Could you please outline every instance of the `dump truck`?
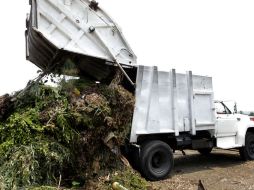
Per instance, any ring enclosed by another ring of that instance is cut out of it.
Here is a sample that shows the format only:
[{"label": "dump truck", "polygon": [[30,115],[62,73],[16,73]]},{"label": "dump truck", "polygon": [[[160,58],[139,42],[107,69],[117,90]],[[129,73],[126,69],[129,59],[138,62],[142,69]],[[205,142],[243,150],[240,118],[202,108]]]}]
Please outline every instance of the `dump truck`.
[{"label": "dump truck", "polygon": [[27,18],[26,42],[27,58],[46,73],[55,72],[54,68],[62,66],[69,62],[73,63],[80,69],[74,74],[80,76],[85,75],[101,82],[106,82],[112,79],[118,69],[126,76],[123,82],[126,88],[133,87],[136,100],[130,136],[124,150],[134,167],[138,169],[144,177],[150,180],[160,180],[166,178],[173,169],[174,161],[173,153],[177,150],[193,149],[205,155],[209,155],[213,148],[230,149],[239,149],[240,155],[244,160],[254,160],[254,122],[247,116],[238,114],[236,110],[230,110],[223,101],[215,101],[212,81],[212,77],[194,75],[189,71],[182,74],[173,69],[169,71],[159,71],[156,66],[150,67],[137,64],[137,58],[127,42],[118,26],[108,14],[102,10],[96,1],[82,0],[30,0],[31,11]]}]

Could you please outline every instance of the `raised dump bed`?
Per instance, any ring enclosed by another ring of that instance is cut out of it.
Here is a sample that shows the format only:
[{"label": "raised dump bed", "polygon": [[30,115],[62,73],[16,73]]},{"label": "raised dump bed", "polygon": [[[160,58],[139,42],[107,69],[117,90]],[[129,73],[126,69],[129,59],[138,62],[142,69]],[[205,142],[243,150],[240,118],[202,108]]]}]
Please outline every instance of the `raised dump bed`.
[{"label": "raised dump bed", "polygon": [[31,10],[30,14],[27,19],[27,29],[26,33],[27,49],[27,59],[32,62],[44,71],[50,71],[57,65],[63,66],[66,64],[74,63],[74,65],[78,67],[79,71],[75,74],[80,75],[87,74],[99,80],[107,78],[112,71],[111,65],[118,65],[127,68],[136,64],[136,56],[126,41],[123,35],[116,24],[98,5],[95,1],[83,0],[30,0]]}]

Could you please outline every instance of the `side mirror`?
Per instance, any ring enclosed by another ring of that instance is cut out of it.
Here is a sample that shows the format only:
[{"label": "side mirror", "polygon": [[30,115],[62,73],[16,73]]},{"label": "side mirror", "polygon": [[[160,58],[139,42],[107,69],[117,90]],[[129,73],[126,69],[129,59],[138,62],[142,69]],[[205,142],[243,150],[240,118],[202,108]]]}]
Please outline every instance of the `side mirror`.
[{"label": "side mirror", "polygon": [[235,101],[234,106],[234,113],[236,114],[238,112],[237,107],[237,103]]}]

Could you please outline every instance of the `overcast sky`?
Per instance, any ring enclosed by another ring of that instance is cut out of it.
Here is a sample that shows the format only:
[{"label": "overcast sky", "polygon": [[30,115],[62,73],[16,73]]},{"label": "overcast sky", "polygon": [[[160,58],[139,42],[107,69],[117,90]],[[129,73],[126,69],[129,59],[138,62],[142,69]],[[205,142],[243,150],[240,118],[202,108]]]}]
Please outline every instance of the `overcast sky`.
[{"label": "overcast sky", "polygon": [[[106,10],[120,26],[127,40],[138,57],[138,64],[145,65],[157,65],[162,70],[169,70],[173,68],[181,72],[192,70],[194,74],[208,75],[213,77],[215,99],[236,100],[241,110],[254,110],[254,40],[254,0],[158,0],[154,1],[142,0],[99,0],[100,6]],[[38,68],[25,60],[25,41],[24,34],[26,13],[29,11],[28,0],[19,0],[17,1],[3,1],[1,5],[0,17],[1,29],[0,41],[1,43],[0,94],[9,93],[23,88],[29,80],[37,76],[36,72]]]}]

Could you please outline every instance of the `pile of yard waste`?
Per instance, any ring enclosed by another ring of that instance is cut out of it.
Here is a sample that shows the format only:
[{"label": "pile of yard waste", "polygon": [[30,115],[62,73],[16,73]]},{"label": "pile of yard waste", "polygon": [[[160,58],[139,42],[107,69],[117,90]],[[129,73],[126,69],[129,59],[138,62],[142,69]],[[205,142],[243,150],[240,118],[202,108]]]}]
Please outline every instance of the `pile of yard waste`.
[{"label": "pile of yard waste", "polygon": [[30,88],[23,92],[18,92],[12,95],[0,96],[0,189],[66,189],[71,188],[101,190],[111,189],[113,182],[118,182],[128,189],[147,189],[147,182],[128,165],[128,161],[123,157],[120,151],[120,147],[125,144],[126,138],[129,137],[134,104],[134,95],[114,81],[109,85],[96,83],[92,80],[85,78],[68,80],[62,79],[60,83],[54,87],[45,85],[42,81],[33,84]]}]

